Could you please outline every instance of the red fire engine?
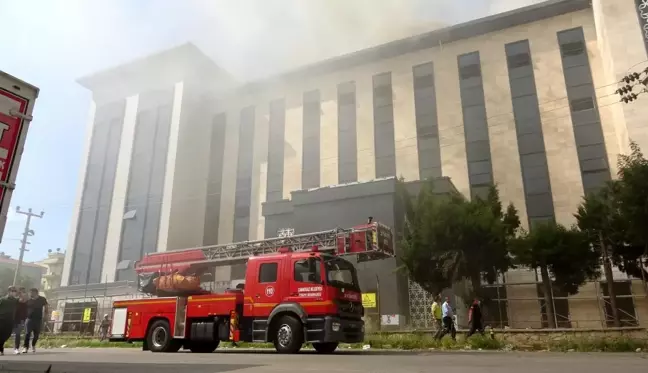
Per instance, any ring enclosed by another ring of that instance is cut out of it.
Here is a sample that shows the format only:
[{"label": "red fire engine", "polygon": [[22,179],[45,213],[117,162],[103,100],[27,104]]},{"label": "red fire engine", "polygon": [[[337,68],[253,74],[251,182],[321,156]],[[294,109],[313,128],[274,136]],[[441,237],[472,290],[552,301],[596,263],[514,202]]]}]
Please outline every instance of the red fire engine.
[{"label": "red fire engine", "polygon": [[[359,262],[393,256],[393,232],[386,226],[370,220],[367,224],[347,229],[341,229],[223,245],[150,254],[136,264],[141,290],[157,297],[113,302],[111,341],[143,341],[143,349],[155,352],[177,352],[181,347],[197,353],[209,353],[214,351],[221,341],[272,342],[279,353],[297,353],[304,343],[311,343],[318,353],[332,353],[340,343],[360,343],[364,337],[364,313],[356,270],[352,263],[341,257],[345,255],[357,255]],[[245,283],[221,293],[213,293],[202,290],[198,276],[216,265],[246,262]]]}]

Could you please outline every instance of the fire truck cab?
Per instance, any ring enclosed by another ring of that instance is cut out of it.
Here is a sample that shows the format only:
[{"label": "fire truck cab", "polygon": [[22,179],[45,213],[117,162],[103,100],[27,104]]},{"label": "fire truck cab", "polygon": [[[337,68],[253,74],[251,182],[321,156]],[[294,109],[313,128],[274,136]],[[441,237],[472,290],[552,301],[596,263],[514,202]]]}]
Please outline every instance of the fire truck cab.
[{"label": "fire truck cab", "polygon": [[[259,241],[255,247],[264,254],[248,257],[245,281],[235,288],[221,293],[195,292],[190,295],[167,296],[114,302],[110,340],[143,341],[145,350],[156,352],[175,352],[182,348],[204,353],[213,352],[222,341],[270,342],[279,353],[297,353],[305,343],[310,343],[318,353],[333,353],[340,343],[358,343],[364,339],[364,313],[356,268],[340,255],[354,253],[370,259],[393,255],[393,240],[390,229],[374,222],[350,229]],[[202,248],[185,251],[181,258],[177,252],[152,254],[141,261],[135,268],[147,273],[159,265],[158,274],[173,273],[211,263],[225,250],[231,259],[236,248],[231,246],[217,255],[217,250]],[[168,255],[173,255],[175,259],[170,264]],[[202,253],[204,259],[199,259],[198,250]],[[305,247],[306,242],[314,244]]]}]

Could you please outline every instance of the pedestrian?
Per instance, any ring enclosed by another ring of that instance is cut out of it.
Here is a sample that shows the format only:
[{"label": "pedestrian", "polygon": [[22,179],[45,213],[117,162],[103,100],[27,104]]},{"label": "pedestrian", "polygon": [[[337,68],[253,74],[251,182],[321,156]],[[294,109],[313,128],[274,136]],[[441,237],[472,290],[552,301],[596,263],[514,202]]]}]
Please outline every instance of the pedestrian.
[{"label": "pedestrian", "polygon": [[436,332],[434,336],[435,339],[440,339],[443,334],[443,330],[442,313],[441,305],[439,304],[440,300],[440,295],[434,296],[434,301],[431,308],[432,314],[436,327]]},{"label": "pedestrian", "polygon": [[[33,287],[30,291],[30,297],[27,303],[27,316],[25,324],[25,337],[23,349],[23,353],[27,353],[30,346],[33,354],[35,352],[35,347],[37,343],[43,323],[43,314],[48,314],[48,304],[46,298],[39,295],[39,290]],[[29,344],[31,339],[31,345]]]},{"label": "pedestrian", "polygon": [[453,317],[454,317],[454,313],[449,301],[449,297],[445,297],[445,301],[442,305],[442,319],[444,327],[443,332],[439,338],[440,340],[445,334],[450,333],[453,341],[456,341],[456,330]]},{"label": "pedestrian", "polygon": [[14,325],[15,319],[16,306],[18,301],[17,296],[17,290],[15,286],[10,286],[5,297],[0,298],[0,356],[4,356],[4,345],[11,336]]},{"label": "pedestrian", "polygon": [[484,335],[484,331],[482,313],[479,299],[475,298],[469,310],[468,319],[470,327],[469,332],[467,336],[468,337],[472,336],[475,332],[475,331],[479,331],[482,336]]},{"label": "pedestrian", "polygon": [[18,288],[18,301],[16,305],[15,319],[13,331],[14,335],[14,354],[18,355],[21,353],[20,348],[22,330],[23,332],[27,313],[27,304],[28,298],[26,290],[24,287]]},{"label": "pedestrian", "polygon": [[110,326],[110,322],[109,315],[105,314],[101,322],[100,327],[100,341],[102,341],[107,338],[108,338],[108,331]]}]

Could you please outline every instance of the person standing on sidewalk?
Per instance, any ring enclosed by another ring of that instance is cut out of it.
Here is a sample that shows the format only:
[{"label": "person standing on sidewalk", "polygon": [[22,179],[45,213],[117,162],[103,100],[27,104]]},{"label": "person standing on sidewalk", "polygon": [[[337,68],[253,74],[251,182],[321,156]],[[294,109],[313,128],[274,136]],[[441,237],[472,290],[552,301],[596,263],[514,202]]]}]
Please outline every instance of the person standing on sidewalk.
[{"label": "person standing on sidewalk", "polygon": [[[27,302],[27,316],[25,324],[25,337],[23,349],[23,353],[27,353],[30,346],[30,339],[31,341],[31,348],[33,353],[35,353],[35,347],[38,340],[43,323],[43,314],[48,314],[48,304],[46,298],[39,295],[39,290],[33,287],[30,291],[30,298]],[[33,332],[33,339],[32,337]]]},{"label": "person standing on sidewalk", "polygon": [[17,289],[13,286],[8,287],[8,294],[4,297],[0,298],[0,356],[4,356],[4,343],[10,338],[14,326],[17,301]]},{"label": "person standing on sidewalk", "polygon": [[444,327],[444,331],[440,338],[442,338],[445,334],[450,333],[453,341],[456,341],[456,330],[453,316],[454,316],[453,310],[449,302],[449,298],[447,296],[442,306],[442,314]]},{"label": "person standing on sidewalk", "polygon": [[437,329],[434,338],[439,339],[443,334],[442,311],[440,303],[439,305],[440,299],[440,295],[436,295],[434,298],[434,301],[431,308],[433,318]]},{"label": "person standing on sidewalk", "polygon": [[470,328],[467,337],[471,336],[476,332],[474,331],[479,331],[482,336],[484,335],[483,318],[479,299],[475,298],[474,301],[469,310],[468,320],[470,325]]},{"label": "person standing on sidewalk", "polygon": [[14,335],[14,354],[20,354],[21,335],[24,328],[25,322],[27,315],[27,304],[28,298],[25,287],[21,287],[18,291],[18,301],[16,305],[15,320],[13,331]]}]

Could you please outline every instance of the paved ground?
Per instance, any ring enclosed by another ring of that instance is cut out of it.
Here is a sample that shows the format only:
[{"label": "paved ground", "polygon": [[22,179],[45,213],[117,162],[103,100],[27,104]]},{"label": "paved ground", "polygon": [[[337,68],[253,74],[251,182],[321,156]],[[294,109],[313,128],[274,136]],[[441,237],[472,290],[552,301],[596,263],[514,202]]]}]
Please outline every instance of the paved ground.
[{"label": "paved ground", "polygon": [[39,351],[37,355],[5,356],[0,358],[0,372],[45,372],[51,363],[51,372],[86,373],[98,372],[139,373],[151,372],[158,373],[219,373],[223,372],[244,373],[333,373],[337,372],[360,373],[380,372],[389,373],[412,373],[438,371],[449,373],[469,372],[492,373],[584,373],[643,372],[648,366],[648,356],[644,354],[581,354],[473,352],[449,352],[433,351],[422,353],[400,353],[344,351],[335,355],[324,356],[307,353],[296,355],[279,355],[269,352],[222,351],[205,355],[180,352],[175,354],[157,354],[128,349],[56,349]]}]

